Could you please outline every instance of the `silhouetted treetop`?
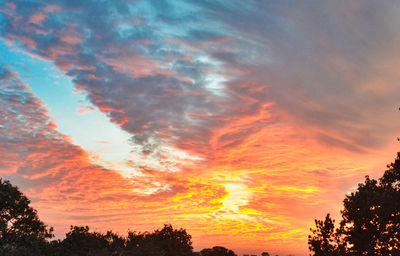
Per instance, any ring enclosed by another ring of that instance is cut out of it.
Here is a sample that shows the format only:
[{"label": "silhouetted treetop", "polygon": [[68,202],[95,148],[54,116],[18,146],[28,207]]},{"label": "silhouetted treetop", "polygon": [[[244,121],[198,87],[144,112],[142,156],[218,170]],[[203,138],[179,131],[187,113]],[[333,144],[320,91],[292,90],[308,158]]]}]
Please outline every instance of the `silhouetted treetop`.
[{"label": "silhouetted treetop", "polygon": [[216,246],[212,248],[207,248],[200,251],[200,255],[203,256],[237,256],[233,251],[223,247],[219,246]]},{"label": "silhouetted treetop", "polygon": [[[40,221],[36,211],[29,206],[30,202],[17,188],[11,185],[9,181],[4,181],[0,178],[0,255],[15,256],[130,256],[191,256],[198,255],[193,252],[191,237],[184,229],[175,229],[169,224],[152,232],[128,232],[127,238],[109,231],[103,233],[90,230],[88,226],[70,226],[70,230],[66,234],[65,240],[58,240],[48,241],[48,239],[53,237],[52,232],[52,228],[49,228]],[[202,256],[236,256],[233,251],[227,249],[222,247],[214,247],[211,249],[206,249],[202,251]]]},{"label": "silhouetted treetop", "polygon": [[9,181],[5,181],[0,178],[0,255],[6,255],[1,253],[2,252],[7,252],[9,256],[13,253],[24,255],[30,255],[28,254],[42,255],[44,248],[46,245],[46,240],[53,237],[52,233],[53,229],[46,226],[39,218],[36,211],[29,206],[30,200],[23,194],[19,191],[17,187],[11,185]]},{"label": "silhouetted treetop", "polygon": [[145,248],[156,248],[157,251],[162,253],[162,255],[167,256],[186,256],[193,255],[193,249],[192,245],[191,236],[183,229],[175,229],[170,225],[166,225],[160,230],[156,230],[152,233],[147,232],[143,233],[129,232],[128,234],[126,247],[131,250],[134,248],[142,247]]},{"label": "silhouetted treetop", "polygon": [[400,255],[400,156],[399,152],[394,162],[389,165],[387,169],[379,180],[375,180],[366,176],[365,181],[359,184],[357,190],[344,198],[344,208],[341,213],[342,219],[338,228],[334,231],[334,224],[328,213],[325,221],[320,221],[316,220],[316,229],[312,229],[313,234],[309,236],[309,247],[312,254],[317,256],[324,255],[362,255],[391,256]]}]

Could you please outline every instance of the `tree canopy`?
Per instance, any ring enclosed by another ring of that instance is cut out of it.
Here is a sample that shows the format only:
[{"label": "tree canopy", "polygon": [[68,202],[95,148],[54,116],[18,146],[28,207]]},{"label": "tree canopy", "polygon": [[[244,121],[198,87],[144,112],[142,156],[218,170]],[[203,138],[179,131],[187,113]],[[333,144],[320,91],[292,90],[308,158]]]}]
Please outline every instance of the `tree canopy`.
[{"label": "tree canopy", "polygon": [[[126,237],[117,234],[110,231],[104,233],[93,231],[87,226],[71,226],[64,239],[49,241],[53,236],[53,229],[46,226],[39,218],[36,210],[29,206],[30,200],[8,181],[4,181],[0,178],[0,255],[17,256],[91,256],[189,256],[199,255],[193,252],[191,237],[184,229],[175,229],[170,225],[164,225],[163,229],[158,229],[152,232],[140,232],[130,231]],[[233,251],[219,246],[204,250],[202,256],[236,256]]]},{"label": "tree canopy", "polygon": [[223,247],[219,246],[216,246],[210,249],[210,248],[203,249],[201,252],[200,250],[200,256],[237,256],[233,251]]},{"label": "tree canopy", "polygon": [[8,181],[0,180],[0,255],[43,255],[46,248],[47,240],[48,239],[53,237],[52,228],[48,228],[39,218],[36,210],[30,207],[30,200]]},{"label": "tree canopy", "polygon": [[308,242],[311,253],[316,256],[335,255],[364,255],[391,256],[400,255],[400,154],[399,152],[394,162],[387,166],[388,168],[379,180],[374,180],[367,176],[364,182],[359,184],[357,190],[344,198],[344,208],[341,212],[342,219],[338,227],[335,229],[334,222],[328,214],[324,220],[315,220],[316,228],[311,230],[313,234],[309,236]]},{"label": "tree canopy", "polygon": [[[144,233],[129,232],[126,242],[126,248],[135,255],[150,255],[175,256],[189,256],[193,255],[193,249],[192,245],[191,236],[183,229],[176,230],[170,225],[166,225],[160,230],[156,230],[151,233],[146,232]],[[147,253],[142,254],[142,251],[146,251]],[[137,252],[134,252],[139,248],[141,249]]]}]

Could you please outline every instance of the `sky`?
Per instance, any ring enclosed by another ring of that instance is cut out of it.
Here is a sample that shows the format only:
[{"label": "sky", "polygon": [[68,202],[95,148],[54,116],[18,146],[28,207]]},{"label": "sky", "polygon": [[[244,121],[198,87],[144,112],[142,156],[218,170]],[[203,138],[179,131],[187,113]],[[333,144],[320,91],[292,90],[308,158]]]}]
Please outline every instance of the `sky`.
[{"label": "sky", "polygon": [[233,0],[169,1],[117,0],[113,1],[47,0],[40,1],[0,0],[0,176],[18,186],[30,199],[44,222],[55,228],[56,237],[62,238],[71,225],[88,225],[95,231],[112,230],[124,235],[128,230],[151,231],[169,223],[176,228],[185,228],[192,237],[195,250],[218,245],[227,247],[239,254],[268,252],[275,254],[308,255],[307,238],[315,218],[320,219],[327,213],[338,219],[345,194],[355,190],[366,174],[377,179],[394,158],[398,149],[400,77],[400,3],[396,1],[365,0],[305,1],[237,1]]}]

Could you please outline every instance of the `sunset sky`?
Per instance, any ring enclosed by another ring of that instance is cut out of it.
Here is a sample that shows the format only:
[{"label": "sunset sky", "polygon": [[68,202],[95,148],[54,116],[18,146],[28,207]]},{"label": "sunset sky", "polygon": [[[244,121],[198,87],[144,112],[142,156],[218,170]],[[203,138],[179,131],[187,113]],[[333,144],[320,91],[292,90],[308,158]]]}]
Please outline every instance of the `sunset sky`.
[{"label": "sunset sky", "polygon": [[366,174],[378,178],[394,158],[399,147],[396,137],[400,134],[400,2],[371,0],[299,1],[171,0],[137,1],[51,0],[0,0],[0,177],[9,180],[27,195],[45,223],[54,227],[57,238],[62,238],[71,225],[88,225],[95,231],[112,230],[124,235],[129,230],[152,231],[170,222],[175,228],[185,228],[192,237],[195,250],[218,245],[234,250],[237,254],[269,252],[275,254],[308,255],[307,238],[315,218],[322,219],[328,211],[337,219],[345,195],[356,188]]}]

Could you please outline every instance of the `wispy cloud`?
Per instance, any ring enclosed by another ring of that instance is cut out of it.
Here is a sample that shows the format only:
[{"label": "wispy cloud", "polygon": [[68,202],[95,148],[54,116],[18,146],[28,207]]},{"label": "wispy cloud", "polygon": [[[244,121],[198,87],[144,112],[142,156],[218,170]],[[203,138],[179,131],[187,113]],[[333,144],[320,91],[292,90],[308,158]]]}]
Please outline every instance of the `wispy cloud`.
[{"label": "wispy cloud", "polygon": [[[43,104],[8,66],[3,66],[0,73],[2,105],[0,151],[4,156],[0,161],[0,172],[24,187],[53,223],[90,222],[101,228],[111,224],[118,229],[129,224],[136,224],[144,228],[164,222],[173,222],[189,228],[199,245],[208,246],[209,235],[217,242],[228,241],[239,249],[271,245],[276,247],[305,250],[306,246],[293,241],[305,241],[308,228],[316,214],[337,210],[344,194],[368,172],[377,172],[376,167],[389,159],[393,149],[391,142],[399,130],[396,124],[400,77],[397,68],[399,54],[398,5],[389,2],[359,1],[320,2],[266,1],[107,1],[100,4],[94,1],[11,1],[1,5],[2,20],[1,35],[9,44],[17,45],[33,56],[52,62],[73,80],[76,89],[87,94],[88,100],[114,123],[130,134],[133,154],[127,163],[132,169],[132,177],[122,176],[118,170],[110,170],[92,163],[88,153],[57,132]],[[50,206],[63,199],[66,203],[55,208]],[[64,212],[63,219],[56,219],[61,208]],[[291,245],[282,246],[282,238]],[[90,109],[81,108],[82,114]]]}]

